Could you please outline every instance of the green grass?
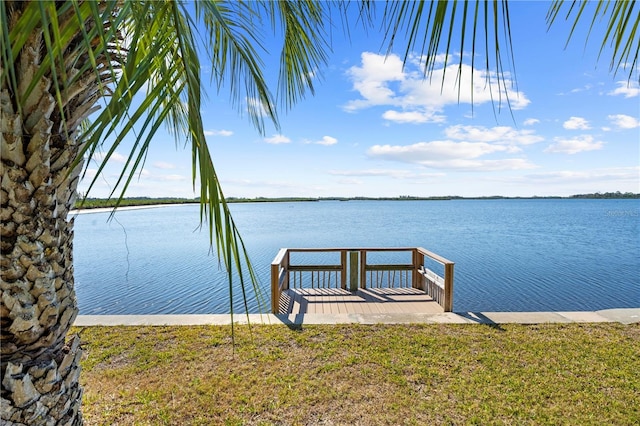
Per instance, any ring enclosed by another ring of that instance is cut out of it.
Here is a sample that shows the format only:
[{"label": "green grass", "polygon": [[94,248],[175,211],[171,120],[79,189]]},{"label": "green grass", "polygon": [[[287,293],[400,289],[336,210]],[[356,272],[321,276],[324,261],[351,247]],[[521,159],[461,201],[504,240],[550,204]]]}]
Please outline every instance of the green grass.
[{"label": "green grass", "polygon": [[535,325],[508,325],[497,327],[481,325],[348,325],[306,326],[296,331],[283,326],[238,326],[233,345],[229,327],[91,327],[80,329],[87,354],[81,380],[85,389],[83,412],[87,425],[137,424],[206,425],[220,424],[235,425],[424,425],[428,424],[583,425],[640,425],[640,325],[601,324]]}]

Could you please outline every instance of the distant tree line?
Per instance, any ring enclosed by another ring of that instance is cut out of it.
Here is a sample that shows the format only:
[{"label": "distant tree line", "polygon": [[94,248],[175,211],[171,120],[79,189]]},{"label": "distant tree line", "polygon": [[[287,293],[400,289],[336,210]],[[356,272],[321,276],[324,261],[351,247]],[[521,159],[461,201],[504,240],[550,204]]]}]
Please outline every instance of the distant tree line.
[{"label": "distant tree line", "polygon": [[239,197],[227,197],[226,200],[229,203],[257,202],[293,202],[291,201],[300,202],[305,202],[309,201],[312,202],[319,201],[319,198],[307,197],[277,197],[273,198],[265,197],[245,198]]},{"label": "distant tree line", "polygon": [[607,199],[631,198],[640,198],[640,193],[636,194],[631,192],[620,193],[622,192],[619,191],[615,192],[609,192],[601,193],[599,192],[595,193],[574,195],[569,198],[586,198]]},{"label": "distant tree line", "polygon": [[[142,206],[147,205],[170,204],[200,203],[198,199],[179,198],[169,197],[160,198],[142,197],[128,197],[121,200],[118,206]],[[74,208],[79,209],[110,208],[115,207],[117,204],[118,198],[112,198],[104,199],[102,198],[78,198],[75,203]]]},{"label": "distant tree line", "polygon": [[[480,200],[503,199],[640,199],[640,193],[624,192],[613,192],[580,194],[572,195],[567,197],[553,196],[516,197],[496,196],[469,197],[455,196],[444,196],[422,197],[405,195],[397,197],[322,197],[318,198],[306,197],[278,197],[274,198],[262,197],[249,198],[237,197],[227,197],[227,203],[265,202],[306,202],[329,201],[390,201],[443,200],[456,200],[473,199]],[[186,198],[164,197],[160,198],[142,197],[130,197],[120,200],[119,206],[136,206],[170,204],[177,204],[200,203],[199,197],[193,198]],[[114,198],[105,199],[101,198],[77,198],[75,205],[75,209],[111,208],[116,206],[118,200]]]}]

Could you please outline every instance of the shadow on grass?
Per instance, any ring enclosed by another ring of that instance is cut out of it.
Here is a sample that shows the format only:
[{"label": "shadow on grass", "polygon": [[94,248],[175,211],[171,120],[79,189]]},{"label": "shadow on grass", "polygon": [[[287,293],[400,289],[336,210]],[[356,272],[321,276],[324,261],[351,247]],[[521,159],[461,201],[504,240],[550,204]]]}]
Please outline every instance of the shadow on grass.
[{"label": "shadow on grass", "polygon": [[[456,312],[457,315],[466,319],[474,323],[481,324],[500,331],[506,331],[501,325],[495,322],[481,312]],[[275,314],[276,318],[290,329],[296,331],[302,331],[305,315],[304,313],[299,313],[294,315],[282,314]]]},{"label": "shadow on grass", "polygon": [[294,331],[301,331],[303,327],[302,327],[304,319],[304,314],[299,313],[295,315],[293,320],[290,319],[290,315],[286,314],[277,314],[274,316],[290,329]]},{"label": "shadow on grass", "polygon": [[505,329],[501,327],[501,325],[495,322],[481,312],[456,312],[456,314],[471,321],[475,323],[481,324],[500,331],[505,331]]}]

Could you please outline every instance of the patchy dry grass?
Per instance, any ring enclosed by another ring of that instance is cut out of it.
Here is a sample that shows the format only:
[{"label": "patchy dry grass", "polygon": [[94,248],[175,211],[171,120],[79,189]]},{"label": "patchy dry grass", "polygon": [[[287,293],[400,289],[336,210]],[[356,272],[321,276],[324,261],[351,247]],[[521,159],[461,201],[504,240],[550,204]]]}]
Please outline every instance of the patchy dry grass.
[{"label": "patchy dry grass", "polygon": [[86,425],[172,424],[178,425],[356,425],[495,424],[532,425],[640,425],[640,325],[601,324],[510,325],[495,327],[480,325],[346,325],[306,326],[296,331],[283,326],[237,326],[235,346],[231,340],[229,327],[91,327],[80,329],[87,355],[81,380],[85,388],[83,409]]}]

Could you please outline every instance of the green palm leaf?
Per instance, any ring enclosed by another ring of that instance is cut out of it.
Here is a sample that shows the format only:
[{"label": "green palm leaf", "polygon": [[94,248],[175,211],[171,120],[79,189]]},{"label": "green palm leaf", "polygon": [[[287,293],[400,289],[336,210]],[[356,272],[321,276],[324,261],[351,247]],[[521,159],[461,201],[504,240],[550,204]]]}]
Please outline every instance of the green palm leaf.
[{"label": "green palm leaf", "polygon": [[588,31],[585,43],[587,45],[592,34],[602,32],[596,36],[600,38],[599,58],[608,47],[612,53],[609,63],[609,69],[616,75],[621,69],[628,70],[627,80],[631,81],[635,77],[640,83],[640,74],[637,70],[640,51],[640,13],[635,8],[637,2],[625,0],[588,2],[567,2],[563,0],[555,0],[549,9],[547,16],[548,27],[555,25],[564,10],[564,20],[571,22],[571,29],[568,36],[567,45],[573,37],[576,30],[580,25],[585,25],[585,21],[589,22]]},{"label": "green palm leaf", "polygon": [[[82,131],[78,141],[81,150],[73,162],[76,167],[99,151],[104,151],[96,176],[89,185],[89,191],[116,151],[130,138],[134,141],[111,195],[117,197],[119,203],[144,163],[149,149],[160,129],[166,126],[175,137],[177,145],[191,144],[194,189],[199,186],[201,205],[201,221],[208,225],[211,243],[228,273],[231,293],[233,272],[237,271],[244,292],[244,284],[248,277],[257,293],[256,279],[238,230],[226,204],[205,137],[202,120],[201,51],[209,58],[213,71],[212,77],[219,88],[229,88],[232,102],[241,110],[246,108],[250,119],[260,132],[264,131],[264,116],[278,126],[277,104],[264,75],[262,26],[282,27],[283,48],[281,58],[280,89],[283,94],[281,103],[289,107],[313,87],[312,73],[326,61],[323,28],[323,3],[313,1],[284,3],[199,1],[194,3],[127,0],[101,3],[77,1],[59,2],[44,0],[29,3],[14,15],[11,2],[2,2],[2,83],[17,94],[16,110],[33,109],[38,99],[31,99],[35,89],[49,74],[63,126],[58,130],[69,138],[78,133],[80,123],[95,111],[97,100],[102,99],[102,109]],[[27,47],[36,28],[46,28],[41,32],[47,53],[41,65],[27,87],[18,87],[14,67],[8,66]],[[85,93],[83,106],[72,116],[67,108],[69,102],[74,102],[75,85],[79,83],[94,87]],[[16,20],[10,28],[3,23]],[[204,27],[204,34],[196,32]]]},{"label": "green palm leaf", "polygon": [[[144,164],[149,149],[159,129],[166,126],[174,136],[177,145],[191,145],[194,189],[199,185],[202,222],[208,224],[211,242],[227,270],[238,269],[243,284],[242,264],[250,265],[237,228],[230,215],[205,138],[201,114],[202,100],[201,59],[208,59],[213,70],[212,78],[219,89],[228,88],[232,103],[248,116],[259,131],[264,133],[264,116],[278,126],[277,110],[279,105],[290,107],[307,93],[314,92],[314,77],[327,60],[327,38],[332,25],[344,23],[351,7],[349,2],[293,1],[241,1],[223,2],[205,0],[189,3],[176,0],[154,1],[125,0],[102,2],[71,0],[64,2],[41,0],[19,5],[20,13],[15,13],[18,3],[0,1],[1,29],[2,87],[10,91],[14,109],[19,113],[36,108],[38,100],[33,95],[38,85],[51,85],[61,125],[56,131],[69,137],[78,135],[80,123],[91,115],[92,121],[79,135],[79,153],[75,160],[75,166],[101,149],[105,151],[97,176],[125,140],[132,138],[134,142],[112,194],[120,200]],[[368,28],[377,23],[375,9],[382,8],[382,28],[388,54],[400,45],[405,62],[416,52],[420,55],[426,78],[432,77],[439,54],[445,53],[445,71],[451,54],[459,53],[458,82],[461,76],[463,52],[471,51],[471,67],[475,68],[477,53],[484,47],[486,75],[504,85],[508,71],[514,67],[507,0],[424,2],[389,1],[382,4],[364,0],[357,3],[359,19]],[[638,62],[640,18],[632,1],[571,3],[564,19],[574,19],[569,38],[578,24],[590,17],[592,30],[605,17],[601,53],[607,45],[612,47],[611,70],[629,69],[630,80]],[[277,96],[273,95],[264,73],[264,42],[270,31],[283,39]],[[31,77],[18,80],[16,60],[27,60],[36,33],[40,35],[46,53]],[[565,1],[556,1],[549,10],[548,21],[551,25],[565,8]],[[331,20],[332,10],[339,11],[340,20]],[[103,110],[92,116],[100,99]],[[500,104],[505,91],[500,90],[497,96]],[[249,267],[249,276],[255,285],[255,277]]]},{"label": "green palm leaf", "polygon": [[[457,77],[456,81],[459,83],[462,71],[464,54],[471,51],[471,66],[474,70],[479,46],[483,40],[485,63],[485,79],[494,79],[498,86],[504,87],[507,83],[510,70],[515,74],[515,64],[513,50],[511,43],[508,2],[504,0],[483,1],[479,0],[474,2],[453,0],[436,2],[416,1],[389,1],[384,5],[382,22],[387,54],[391,53],[398,44],[404,52],[404,63],[408,61],[412,55],[418,54],[426,78],[432,78],[440,55],[444,55],[443,77],[441,83],[443,84],[450,58],[455,54],[459,54]],[[508,90],[500,90],[497,95],[498,106],[502,105],[502,96],[507,96]],[[458,84],[458,93],[467,89]],[[473,95],[473,72],[470,89]],[[454,39],[459,39],[459,43],[454,43]],[[489,84],[489,91],[494,86]],[[510,100],[506,97],[507,105]]]}]

